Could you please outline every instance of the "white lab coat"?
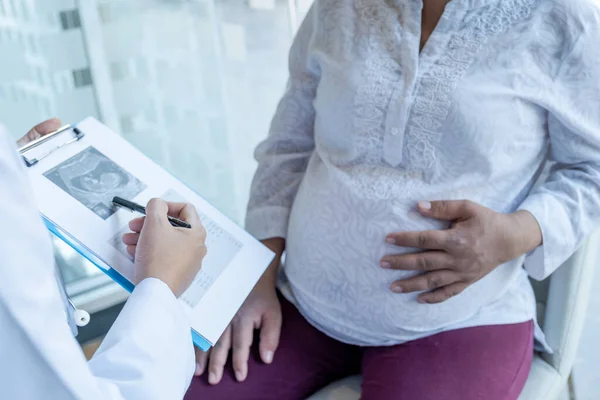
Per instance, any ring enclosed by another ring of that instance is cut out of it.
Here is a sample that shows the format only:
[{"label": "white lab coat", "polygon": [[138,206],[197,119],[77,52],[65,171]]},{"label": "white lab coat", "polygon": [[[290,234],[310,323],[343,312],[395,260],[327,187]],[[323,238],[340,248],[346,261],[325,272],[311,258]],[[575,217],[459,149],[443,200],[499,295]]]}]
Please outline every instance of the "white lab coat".
[{"label": "white lab coat", "polygon": [[91,361],[87,362],[67,323],[65,310],[54,275],[54,261],[50,239],[38,213],[23,165],[8,134],[0,128],[0,398],[9,400],[50,399],[82,399],[86,400],[107,399],[181,399],[190,383],[194,368],[194,355],[189,324],[179,303],[166,285],[157,279],[146,279],[137,286],[114,325]]}]

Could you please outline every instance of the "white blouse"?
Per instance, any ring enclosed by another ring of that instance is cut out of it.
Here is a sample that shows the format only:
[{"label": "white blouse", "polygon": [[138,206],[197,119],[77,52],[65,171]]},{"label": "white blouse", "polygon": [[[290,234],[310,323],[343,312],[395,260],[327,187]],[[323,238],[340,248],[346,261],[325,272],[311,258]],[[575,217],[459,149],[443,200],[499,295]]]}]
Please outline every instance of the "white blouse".
[{"label": "white blouse", "polygon": [[[523,322],[535,318],[535,300],[528,276],[543,280],[566,260],[600,221],[600,14],[591,0],[451,0],[423,50],[419,53],[422,0],[316,0],[300,29],[290,52],[290,82],[274,117],[269,137],[256,150],[259,167],[253,183],[246,227],[259,238],[285,237],[287,241],[285,280],[280,287],[310,322],[335,339],[358,345],[381,346],[397,344],[447,330],[473,326]],[[528,209],[541,225],[544,245],[528,255],[502,265],[459,295],[439,304],[418,304],[415,294],[396,294],[389,291],[390,282],[414,275],[409,271],[390,271],[379,268],[379,259],[386,254],[414,251],[385,244],[385,237],[390,232],[446,228],[447,224],[423,218],[414,210],[418,200],[468,199],[500,212]],[[548,159],[554,167],[543,184],[533,187]]]}]

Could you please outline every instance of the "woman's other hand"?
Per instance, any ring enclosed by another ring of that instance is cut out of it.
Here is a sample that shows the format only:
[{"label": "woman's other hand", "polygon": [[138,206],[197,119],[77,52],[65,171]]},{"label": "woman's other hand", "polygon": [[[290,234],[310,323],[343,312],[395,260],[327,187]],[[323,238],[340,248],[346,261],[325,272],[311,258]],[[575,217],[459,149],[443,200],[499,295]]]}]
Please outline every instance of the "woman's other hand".
[{"label": "woman's other hand", "polygon": [[25,135],[17,141],[18,147],[22,147],[28,143],[50,133],[59,129],[62,125],[60,119],[56,118],[51,118],[39,124],[34,127]]},{"label": "woman's other hand", "polygon": [[257,284],[215,346],[210,351],[205,353],[196,348],[196,376],[201,376],[208,368],[208,380],[210,384],[215,385],[221,381],[225,365],[231,349],[233,367],[236,378],[239,382],[244,381],[248,374],[248,363],[251,347],[253,343],[255,330],[260,330],[259,339],[259,353],[263,362],[269,365],[272,361],[279,343],[282,321],[281,307],[275,287],[276,273],[285,245],[284,238],[275,238],[262,241],[266,246],[276,253],[276,257],[261,279]]},{"label": "woman's other hand", "polygon": [[413,232],[402,232],[389,234],[386,241],[397,246],[424,249],[419,253],[386,256],[381,259],[381,267],[397,270],[415,270],[423,273],[413,277],[392,282],[391,290],[397,293],[407,293],[425,290],[417,299],[422,303],[437,303],[442,302],[460,293],[466,288],[492,271],[498,266],[533,250],[542,244],[542,234],[539,226],[533,215],[526,211],[520,211],[510,214],[503,214],[466,200],[452,201],[419,202],[418,209],[423,216],[452,222],[450,229]]}]

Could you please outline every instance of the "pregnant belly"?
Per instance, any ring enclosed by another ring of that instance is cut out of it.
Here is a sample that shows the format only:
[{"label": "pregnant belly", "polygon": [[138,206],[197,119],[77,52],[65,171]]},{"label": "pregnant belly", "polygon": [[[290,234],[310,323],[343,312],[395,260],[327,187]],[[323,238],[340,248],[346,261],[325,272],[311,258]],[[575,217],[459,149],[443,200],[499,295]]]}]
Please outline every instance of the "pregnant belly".
[{"label": "pregnant belly", "polygon": [[386,244],[385,239],[387,233],[406,230],[443,229],[439,223],[422,218],[412,210],[415,204],[413,200],[368,201],[348,187],[308,173],[298,192],[291,215],[287,240],[286,273],[299,306],[309,320],[327,329],[334,330],[344,328],[346,336],[351,331],[362,337],[368,333],[380,339],[395,338],[401,330],[416,332],[435,330],[464,320],[475,314],[481,307],[498,298],[516,276],[519,268],[515,263],[502,266],[454,298],[436,305],[417,303],[417,294],[394,294],[388,288],[393,281],[414,275],[414,272],[382,270],[378,262],[384,254],[410,252],[416,249],[403,249]]}]

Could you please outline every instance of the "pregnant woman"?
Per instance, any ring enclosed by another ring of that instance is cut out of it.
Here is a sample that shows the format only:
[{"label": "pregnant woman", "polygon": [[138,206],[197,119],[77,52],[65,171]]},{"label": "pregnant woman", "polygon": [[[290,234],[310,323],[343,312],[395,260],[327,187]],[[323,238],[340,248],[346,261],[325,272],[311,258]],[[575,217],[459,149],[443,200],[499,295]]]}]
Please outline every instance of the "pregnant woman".
[{"label": "pregnant woman", "polygon": [[[516,399],[524,386],[532,361],[534,336],[540,349],[549,350],[535,321],[535,300],[528,278],[544,279],[566,260],[600,221],[600,14],[592,0],[316,0],[291,48],[289,84],[273,120],[270,136],[256,149],[259,167],[254,180],[246,227],[280,255],[286,250],[285,266],[278,271],[279,259],[272,265],[210,355],[198,354],[197,376],[187,396],[191,399],[302,399],[336,379],[360,372],[363,376],[362,398],[424,400]],[[541,185],[533,187],[547,162],[553,167]]]}]

